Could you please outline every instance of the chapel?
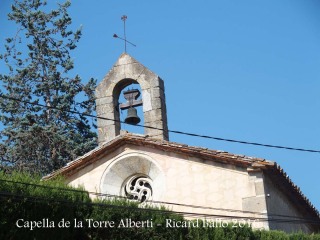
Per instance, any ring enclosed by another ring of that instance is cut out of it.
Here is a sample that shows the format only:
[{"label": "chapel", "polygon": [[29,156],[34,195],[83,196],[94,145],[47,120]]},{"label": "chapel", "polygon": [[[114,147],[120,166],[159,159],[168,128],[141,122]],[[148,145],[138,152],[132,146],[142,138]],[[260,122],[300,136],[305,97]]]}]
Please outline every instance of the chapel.
[{"label": "chapel", "polygon": [[[70,162],[60,169],[46,176],[46,180],[62,174],[71,186],[81,186],[91,193],[100,193],[105,197],[114,197],[121,196],[143,204],[147,203],[164,205],[173,211],[189,213],[186,217],[199,216],[208,219],[232,219],[236,221],[251,221],[253,227],[290,232],[301,230],[308,233],[319,232],[320,228],[320,216],[317,210],[290,179],[280,166],[276,163],[268,160],[183,144],[169,141],[169,137],[164,82],[159,76],[151,71],[127,53],[123,53],[96,88],[96,110],[98,118],[98,137],[99,147]],[[130,133],[121,129],[120,116],[120,111],[126,111],[128,115],[125,120],[129,124],[138,124],[140,119],[136,109],[138,105],[142,107],[144,134],[138,134]],[[135,89],[123,90],[131,84],[138,84],[141,90]],[[125,101],[119,102],[121,93]]]}]

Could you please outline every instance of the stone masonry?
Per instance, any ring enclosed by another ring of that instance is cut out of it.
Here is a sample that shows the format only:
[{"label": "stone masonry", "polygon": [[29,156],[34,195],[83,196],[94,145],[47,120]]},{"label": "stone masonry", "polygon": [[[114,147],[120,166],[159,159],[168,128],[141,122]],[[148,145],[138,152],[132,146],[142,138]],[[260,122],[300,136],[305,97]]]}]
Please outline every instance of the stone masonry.
[{"label": "stone masonry", "polygon": [[100,145],[113,139],[120,134],[120,127],[121,129],[119,110],[119,96],[122,90],[127,86],[133,83],[138,83],[140,86],[142,91],[142,95],[144,119],[144,125],[159,129],[145,128],[144,133],[154,138],[165,140],[169,140],[167,122],[166,105],[165,101],[164,84],[163,80],[157,75],[152,72],[125,52],[119,58],[112,68],[96,88],[96,108],[97,116],[107,118],[112,120],[103,120],[98,118],[98,140]]}]

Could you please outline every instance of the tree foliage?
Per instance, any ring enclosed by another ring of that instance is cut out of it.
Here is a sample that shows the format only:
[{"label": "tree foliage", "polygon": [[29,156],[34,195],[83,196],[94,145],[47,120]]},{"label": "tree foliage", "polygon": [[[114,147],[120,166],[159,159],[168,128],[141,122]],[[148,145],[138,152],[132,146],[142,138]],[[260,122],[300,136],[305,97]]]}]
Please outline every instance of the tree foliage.
[{"label": "tree foliage", "polygon": [[[75,31],[70,30],[71,18],[67,11],[70,4],[70,0],[58,5],[56,9],[51,11],[44,0],[15,0],[11,11],[8,15],[9,19],[17,24],[18,28],[17,34],[13,37],[6,39],[5,50],[7,51],[0,56],[8,67],[8,74],[0,74],[0,80],[2,85],[0,103],[0,120],[5,127],[0,134],[1,139],[0,148],[0,163],[2,168],[12,168],[45,173],[52,171],[64,165],[69,161],[87,152],[96,146],[96,135],[92,130],[94,123],[82,115],[71,113],[67,110],[76,111],[82,113],[91,113],[94,109],[94,89],[97,82],[92,78],[85,84],[81,83],[81,78],[77,75],[71,77],[71,73],[74,66],[70,53],[75,47],[81,36],[81,28]],[[6,97],[18,99],[36,104],[45,104],[47,108],[17,101]],[[53,109],[51,107],[62,109],[65,111]]]}]

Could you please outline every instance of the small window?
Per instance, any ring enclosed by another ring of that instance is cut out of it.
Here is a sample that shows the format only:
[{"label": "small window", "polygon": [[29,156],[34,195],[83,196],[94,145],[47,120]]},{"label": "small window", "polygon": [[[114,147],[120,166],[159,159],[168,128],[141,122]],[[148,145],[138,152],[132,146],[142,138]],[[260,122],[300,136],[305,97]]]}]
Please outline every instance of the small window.
[{"label": "small window", "polygon": [[152,180],[147,177],[139,175],[136,175],[131,177],[125,182],[124,186],[124,190],[125,196],[129,199],[135,200],[141,202],[141,203],[151,199],[152,195]]}]

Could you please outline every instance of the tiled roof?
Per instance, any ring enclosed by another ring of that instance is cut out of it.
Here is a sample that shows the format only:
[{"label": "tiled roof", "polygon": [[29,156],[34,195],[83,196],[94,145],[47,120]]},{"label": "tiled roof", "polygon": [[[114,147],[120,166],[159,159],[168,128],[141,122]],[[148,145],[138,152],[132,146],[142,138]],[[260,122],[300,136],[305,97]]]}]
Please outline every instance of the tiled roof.
[{"label": "tiled roof", "polygon": [[60,174],[67,176],[71,175],[107,154],[113,151],[117,148],[126,144],[151,147],[161,150],[185,154],[207,160],[212,160],[244,167],[263,168],[274,166],[275,163],[261,158],[249,157],[242,155],[237,155],[218,150],[211,150],[207,148],[190,146],[183,144],[147,137],[149,136],[128,133],[118,136],[112,140],[103,144],[80,157],[70,162],[65,166],[54,172],[44,177],[44,179],[48,179]]},{"label": "tiled roof", "polygon": [[319,220],[320,214],[307,198],[301,191],[300,188],[295,185],[283,170],[277,163],[260,158],[252,157],[241,155],[232,154],[224,151],[206,149],[208,148],[189,146],[184,144],[151,138],[145,135],[141,135],[129,133],[118,136],[114,139],[101,145],[84,155],[70,162],[65,166],[58,170],[44,177],[44,179],[49,179],[59,175],[68,176],[72,175],[92,163],[122,146],[128,144],[139,146],[142,146],[154,148],[168,152],[178,153],[206,160],[214,161],[227,164],[231,164],[236,166],[245,167],[250,171],[261,170],[271,175],[273,180],[277,181],[277,185],[285,191],[291,196],[295,203],[299,205],[303,210],[308,212]]}]

